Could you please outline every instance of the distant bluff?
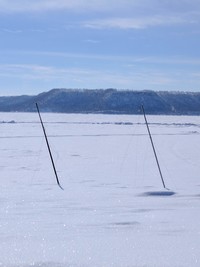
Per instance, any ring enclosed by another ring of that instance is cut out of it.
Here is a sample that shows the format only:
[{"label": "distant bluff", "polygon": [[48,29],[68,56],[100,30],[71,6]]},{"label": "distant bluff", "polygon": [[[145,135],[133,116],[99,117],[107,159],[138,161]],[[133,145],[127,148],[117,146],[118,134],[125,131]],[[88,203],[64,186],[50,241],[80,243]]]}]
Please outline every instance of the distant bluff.
[{"label": "distant bluff", "polygon": [[141,113],[141,105],[145,105],[145,109],[148,114],[184,115],[200,115],[200,93],[196,92],[185,92],[177,91],[179,92],[160,91],[158,92],[149,90],[139,91],[108,89],[95,89],[91,90],[87,89],[54,89],[34,96],[28,96],[24,95],[22,96],[0,97],[0,112],[36,112],[35,103],[37,102],[40,106],[41,111],[46,112],[73,113],[94,113],[117,114],[136,114]]}]

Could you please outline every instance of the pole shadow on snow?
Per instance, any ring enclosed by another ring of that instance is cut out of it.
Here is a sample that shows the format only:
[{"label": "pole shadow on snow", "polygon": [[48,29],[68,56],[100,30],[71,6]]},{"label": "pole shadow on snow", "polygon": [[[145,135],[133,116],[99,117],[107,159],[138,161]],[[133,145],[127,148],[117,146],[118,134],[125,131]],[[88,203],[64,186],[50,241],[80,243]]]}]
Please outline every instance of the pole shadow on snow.
[{"label": "pole shadow on snow", "polygon": [[139,195],[140,196],[145,196],[160,197],[165,197],[172,196],[176,194],[176,192],[168,190],[169,191],[153,191],[145,192]]}]

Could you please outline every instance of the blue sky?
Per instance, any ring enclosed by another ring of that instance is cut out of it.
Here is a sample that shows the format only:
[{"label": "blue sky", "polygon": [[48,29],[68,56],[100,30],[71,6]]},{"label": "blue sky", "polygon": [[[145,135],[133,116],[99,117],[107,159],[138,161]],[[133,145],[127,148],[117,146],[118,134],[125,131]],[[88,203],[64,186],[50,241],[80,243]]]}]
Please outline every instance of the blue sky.
[{"label": "blue sky", "polygon": [[200,87],[200,0],[194,0],[54,0],[0,0],[0,95],[18,95],[25,94],[32,95],[55,88],[111,88],[141,90],[148,89],[152,90],[189,91],[198,91]]}]

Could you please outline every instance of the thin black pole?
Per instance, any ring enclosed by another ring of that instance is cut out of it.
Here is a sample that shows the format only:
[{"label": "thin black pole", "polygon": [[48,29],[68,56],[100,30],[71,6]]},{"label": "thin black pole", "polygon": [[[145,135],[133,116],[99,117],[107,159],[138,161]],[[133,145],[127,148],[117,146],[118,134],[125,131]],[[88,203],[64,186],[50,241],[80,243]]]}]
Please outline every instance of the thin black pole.
[{"label": "thin black pole", "polygon": [[59,187],[63,190],[64,190],[60,184],[57,173],[53,158],[50,147],[46,133],[45,129],[41,116],[38,105],[36,102],[36,106],[37,110],[40,120],[42,127],[46,142],[48,150],[52,164],[54,171],[57,183]]},{"label": "thin black pole", "polygon": [[143,105],[141,107],[142,109],[145,121],[149,136],[153,150],[154,154],[157,164],[160,175],[162,182],[164,188],[167,189],[165,185],[164,179],[162,174],[160,166],[156,152],[155,148],[151,134],[147,120],[145,112]]}]

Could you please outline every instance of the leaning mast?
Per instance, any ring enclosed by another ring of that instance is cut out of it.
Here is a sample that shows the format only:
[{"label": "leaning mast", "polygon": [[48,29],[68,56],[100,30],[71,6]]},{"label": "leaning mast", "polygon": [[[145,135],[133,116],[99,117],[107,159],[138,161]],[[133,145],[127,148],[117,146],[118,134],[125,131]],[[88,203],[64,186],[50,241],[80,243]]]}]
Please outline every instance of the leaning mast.
[{"label": "leaning mast", "polygon": [[37,111],[40,119],[40,122],[42,126],[43,131],[47,146],[49,154],[53,168],[56,179],[56,181],[59,187],[63,190],[64,190],[59,181],[58,175],[56,169],[55,165],[51,151],[50,147],[46,133],[45,129],[41,116],[39,109],[39,107],[37,103],[36,104]]},{"label": "leaning mast", "polygon": [[159,162],[155,148],[153,140],[151,134],[147,120],[144,107],[142,104],[141,108],[143,112],[144,117],[146,126],[148,131],[148,133],[151,143],[154,154],[156,161],[160,176],[162,183],[164,188],[167,189],[165,185],[164,179],[162,173]]}]

